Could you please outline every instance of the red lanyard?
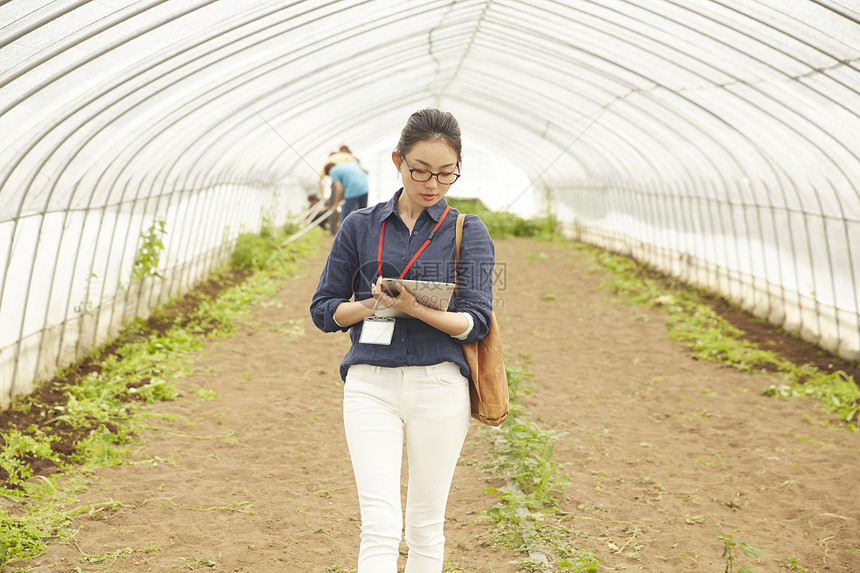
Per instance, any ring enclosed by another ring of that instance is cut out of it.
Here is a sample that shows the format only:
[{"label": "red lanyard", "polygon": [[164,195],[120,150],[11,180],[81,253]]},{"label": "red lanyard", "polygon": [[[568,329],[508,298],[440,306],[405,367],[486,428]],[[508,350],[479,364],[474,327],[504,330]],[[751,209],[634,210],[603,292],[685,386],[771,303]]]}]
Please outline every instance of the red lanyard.
[{"label": "red lanyard", "polygon": [[[402,279],[413,264],[429,244],[435,233],[439,228],[450,210],[450,206],[448,205],[426,240],[422,246],[418,250],[403,270],[399,278]],[[382,270],[381,259],[385,228],[386,221],[383,221],[378,250],[377,263],[379,276],[382,277]]]}]

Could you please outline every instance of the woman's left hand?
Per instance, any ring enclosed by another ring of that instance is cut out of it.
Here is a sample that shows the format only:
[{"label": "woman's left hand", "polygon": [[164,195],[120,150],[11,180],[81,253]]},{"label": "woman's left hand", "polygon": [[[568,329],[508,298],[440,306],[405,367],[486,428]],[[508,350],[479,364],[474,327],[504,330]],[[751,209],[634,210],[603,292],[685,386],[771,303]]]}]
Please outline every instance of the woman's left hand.
[{"label": "woman's left hand", "polygon": [[412,293],[409,292],[402,284],[398,284],[399,292],[395,295],[387,294],[385,290],[382,286],[382,279],[380,276],[376,282],[371,285],[371,291],[373,296],[379,303],[382,307],[396,309],[411,315],[415,313],[416,309],[421,306]]}]

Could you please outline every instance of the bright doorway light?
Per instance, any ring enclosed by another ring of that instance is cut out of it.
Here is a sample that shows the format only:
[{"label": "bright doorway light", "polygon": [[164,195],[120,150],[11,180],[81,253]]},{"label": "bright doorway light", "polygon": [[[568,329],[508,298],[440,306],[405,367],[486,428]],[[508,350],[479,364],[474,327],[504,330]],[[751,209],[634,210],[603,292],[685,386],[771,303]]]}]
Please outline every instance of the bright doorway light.
[{"label": "bright doorway light", "polygon": [[[538,215],[541,210],[541,201],[525,174],[520,168],[489,150],[465,139],[463,140],[464,158],[461,177],[449,192],[449,197],[464,199],[479,199],[490,209],[499,211],[506,210],[526,218]],[[391,154],[394,144],[387,142],[383,145],[367,149],[353,149],[356,156],[369,172],[370,193],[369,204],[385,200],[401,186],[400,178],[391,160]]]}]

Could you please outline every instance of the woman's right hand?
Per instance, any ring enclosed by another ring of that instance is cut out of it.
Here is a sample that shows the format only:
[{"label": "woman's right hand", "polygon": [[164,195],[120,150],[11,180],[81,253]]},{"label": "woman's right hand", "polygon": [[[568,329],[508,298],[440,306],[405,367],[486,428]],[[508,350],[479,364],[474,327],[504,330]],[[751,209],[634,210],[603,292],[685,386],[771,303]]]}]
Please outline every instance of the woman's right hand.
[{"label": "woman's right hand", "polygon": [[373,296],[383,308],[392,308],[406,313],[412,315],[417,307],[421,306],[412,293],[410,292],[401,284],[395,285],[400,289],[395,293],[390,293],[388,286],[383,283],[382,277],[379,277],[376,282],[371,284],[371,291]]}]

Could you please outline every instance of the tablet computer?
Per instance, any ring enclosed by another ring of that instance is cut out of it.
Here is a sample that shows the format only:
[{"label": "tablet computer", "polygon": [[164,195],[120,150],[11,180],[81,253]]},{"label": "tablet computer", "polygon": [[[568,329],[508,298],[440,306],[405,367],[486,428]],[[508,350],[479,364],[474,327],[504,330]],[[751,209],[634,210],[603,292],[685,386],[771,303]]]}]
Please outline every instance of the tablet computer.
[{"label": "tablet computer", "polygon": [[[416,299],[421,304],[439,310],[446,311],[454,292],[455,285],[452,283],[390,278],[382,278],[382,288],[395,293],[401,288],[406,288]],[[409,314],[393,309],[377,308],[374,314],[381,317],[402,317],[411,318]]]}]

